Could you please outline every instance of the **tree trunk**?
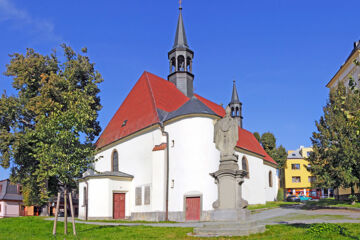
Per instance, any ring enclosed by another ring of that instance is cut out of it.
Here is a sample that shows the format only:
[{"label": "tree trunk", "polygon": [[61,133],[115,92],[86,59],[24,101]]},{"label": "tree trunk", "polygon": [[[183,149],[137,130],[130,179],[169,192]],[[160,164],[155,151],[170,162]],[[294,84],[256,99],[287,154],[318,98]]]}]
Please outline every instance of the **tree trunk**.
[{"label": "tree trunk", "polygon": [[72,195],[70,191],[69,195],[69,199],[71,212],[72,220],[73,230],[73,234],[76,235],[75,221],[74,214],[73,204],[72,199]]},{"label": "tree trunk", "polygon": [[67,190],[65,187],[64,194],[64,235],[67,235]]},{"label": "tree trunk", "polygon": [[356,201],[354,197],[357,196],[355,194],[354,185],[352,185],[351,188],[351,197],[352,197],[351,201],[351,205],[355,205]]},{"label": "tree trunk", "polygon": [[60,192],[58,192],[56,207],[55,216],[53,230],[53,235],[56,235],[56,229],[58,214],[59,209],[60,197]]}]

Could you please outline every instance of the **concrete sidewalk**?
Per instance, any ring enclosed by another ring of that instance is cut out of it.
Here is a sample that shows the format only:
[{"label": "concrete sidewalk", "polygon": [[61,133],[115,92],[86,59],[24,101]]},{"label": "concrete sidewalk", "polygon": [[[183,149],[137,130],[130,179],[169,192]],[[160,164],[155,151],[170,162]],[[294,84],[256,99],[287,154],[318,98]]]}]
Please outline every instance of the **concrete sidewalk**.
[{"label": "concrete sidewalk", "polygon": [[[250,219],[266,225],[283,224],[293,224],[298,223],[302,224],[323,223],[360,223],[360,212],[356,211],[336,209],[303,210],[299,208],[274,208],[251,214]],[[141,226],[164,227],[201,227],[207,222],[192,222],[170,223],[142,223],[120,222],[96,222],[76,220],[76,223],[88,224],[92,225],[121,226]],[[63,222],[64,218],[63,217],[59,217],[58,220]],[[52,218],[46,218],[46,220],[54,220],[53,216]],[[69,223],[72,220],[69,218]],[[298,217],[300,219],[295,219]]]}]

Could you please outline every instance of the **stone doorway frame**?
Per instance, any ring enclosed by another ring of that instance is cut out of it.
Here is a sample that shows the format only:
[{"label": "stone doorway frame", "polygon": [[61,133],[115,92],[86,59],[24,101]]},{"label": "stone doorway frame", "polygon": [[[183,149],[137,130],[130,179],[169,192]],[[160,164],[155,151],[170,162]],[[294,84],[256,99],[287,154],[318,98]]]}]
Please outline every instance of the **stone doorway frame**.
[{"label": "stone doorway frame", "polygon": [[201,192],[195,191],[197,192],[193,191],[195,192],[189,192],[184,194],[183,197],[183,217],[184,221],[186,221],[190,222],[194,220],[186,220],[186,206],[187,208],[186,200],[187,198],[198,197],[200,198],[200,218],[199,220],[200,222],[203,217],[203,194]]}]

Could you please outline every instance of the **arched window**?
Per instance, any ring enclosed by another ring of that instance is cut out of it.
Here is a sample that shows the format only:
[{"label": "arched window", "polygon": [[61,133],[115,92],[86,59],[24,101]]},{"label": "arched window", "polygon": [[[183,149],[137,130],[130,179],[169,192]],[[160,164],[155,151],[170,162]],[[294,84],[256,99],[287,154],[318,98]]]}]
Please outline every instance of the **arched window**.
[{"label": "arched window", "polygon": [[176,69],[175,70],[176,66],[176,60],[174,56],[172,59],[171,57],[170,66],[170,73],[174,72]]},{"label": "arched window", "polygon": [[272,187],[273,185],[272,172],[273,171],[269,171],[269,177],[268,175],[269,179],[269,187]]},{"label": "arched window", "polygon": [[116,172],[119,171],[118,160],[118,152],[115,150],[114,149],[112,156],[112,171]]},{"label": "arched window", "polygon": [[192,65],[191,58],[189,57],[187,57],[187,61],[186,62],[187,66],[186,67],[186,71],[191,72],[192,72]]},{"label": "arched window", "polygon": [[178,71],[185,71],[185,66],[186,68],[185,64],[185,60],[184,56],[180,55],[179,57],[178,55]]},{"label": "arched window", "polygon": [[247,158],[244,156],[243,155],[242,162],[242,170],[243,170],[247,171],[247,175],[244,177],[249,178],[249,167]]}]

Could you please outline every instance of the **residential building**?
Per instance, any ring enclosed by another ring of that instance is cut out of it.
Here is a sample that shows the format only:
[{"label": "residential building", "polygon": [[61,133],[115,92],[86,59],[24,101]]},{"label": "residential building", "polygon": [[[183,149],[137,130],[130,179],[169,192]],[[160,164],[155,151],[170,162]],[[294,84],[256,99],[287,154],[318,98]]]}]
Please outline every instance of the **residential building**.
[{"label": "residential building", "polygon": [[328,197],[333,195],[333,189],[325,189],[313,188],[312,184],[316,178],[311,174],[309,170],[311,166],[306,158],[309,157],[310,152],[312,152],[312,148],[300,146],[300,148],[296,150],[289,150],[288,155],[285,166],[285,190],[287,195],[294,195],[298,196],[301,195],[310,197],[315,198],[321,198]]},{"label": "residential building", "polygon": [[12,184],[9,179],[5,179],[5,180],[0,181],[0,218],[9,217],[13,217],[24,216],[24,208],[22,205],[22,201],[23,199],[21,193],[21,186],[18,184]]},{"label": "residential building", "polygon": [[353,48],[349,55],[343,64],[327,84],[326,86],[330,89],[336,87],[339,82],[343,82],[347,87],[351,76],[354,80],[358,80],[360,75],[360,68],[353,62],[355,61],[360,62],[360,41],[356,41],[358,42],[354,42]]},{"label": "residential building", "polygon": [[[192,65],[194,54],[187,41],[183,20],[180,8],[174,46],[168,53],[169,65],[169,74],[167,80],[148,72],[143,73],[96,142],[97,152],[95,156],[98,160],[93,167],[95,171],[88,171],[79,182],[79,218],[97,219],[126,218],[158,221],[168,219],[173,221],[208,220],[214,208],[213,203],[217,200],[218,188],[210,174],[218,170],[220,155],[213,142],[215,121],[225,115],[224,108],[194,92],[195,77]],[[237,89],[234,82],[229,106],[232,111],[232,117],[237,120],[239,137],[235,150],[240,168],[249,171],[242,185],[242,197],[251,204],[258,204],[276,200],[278,189],[277,164],[263,149],[252,133],[243,128],[242,104],[239,100]]]}]

